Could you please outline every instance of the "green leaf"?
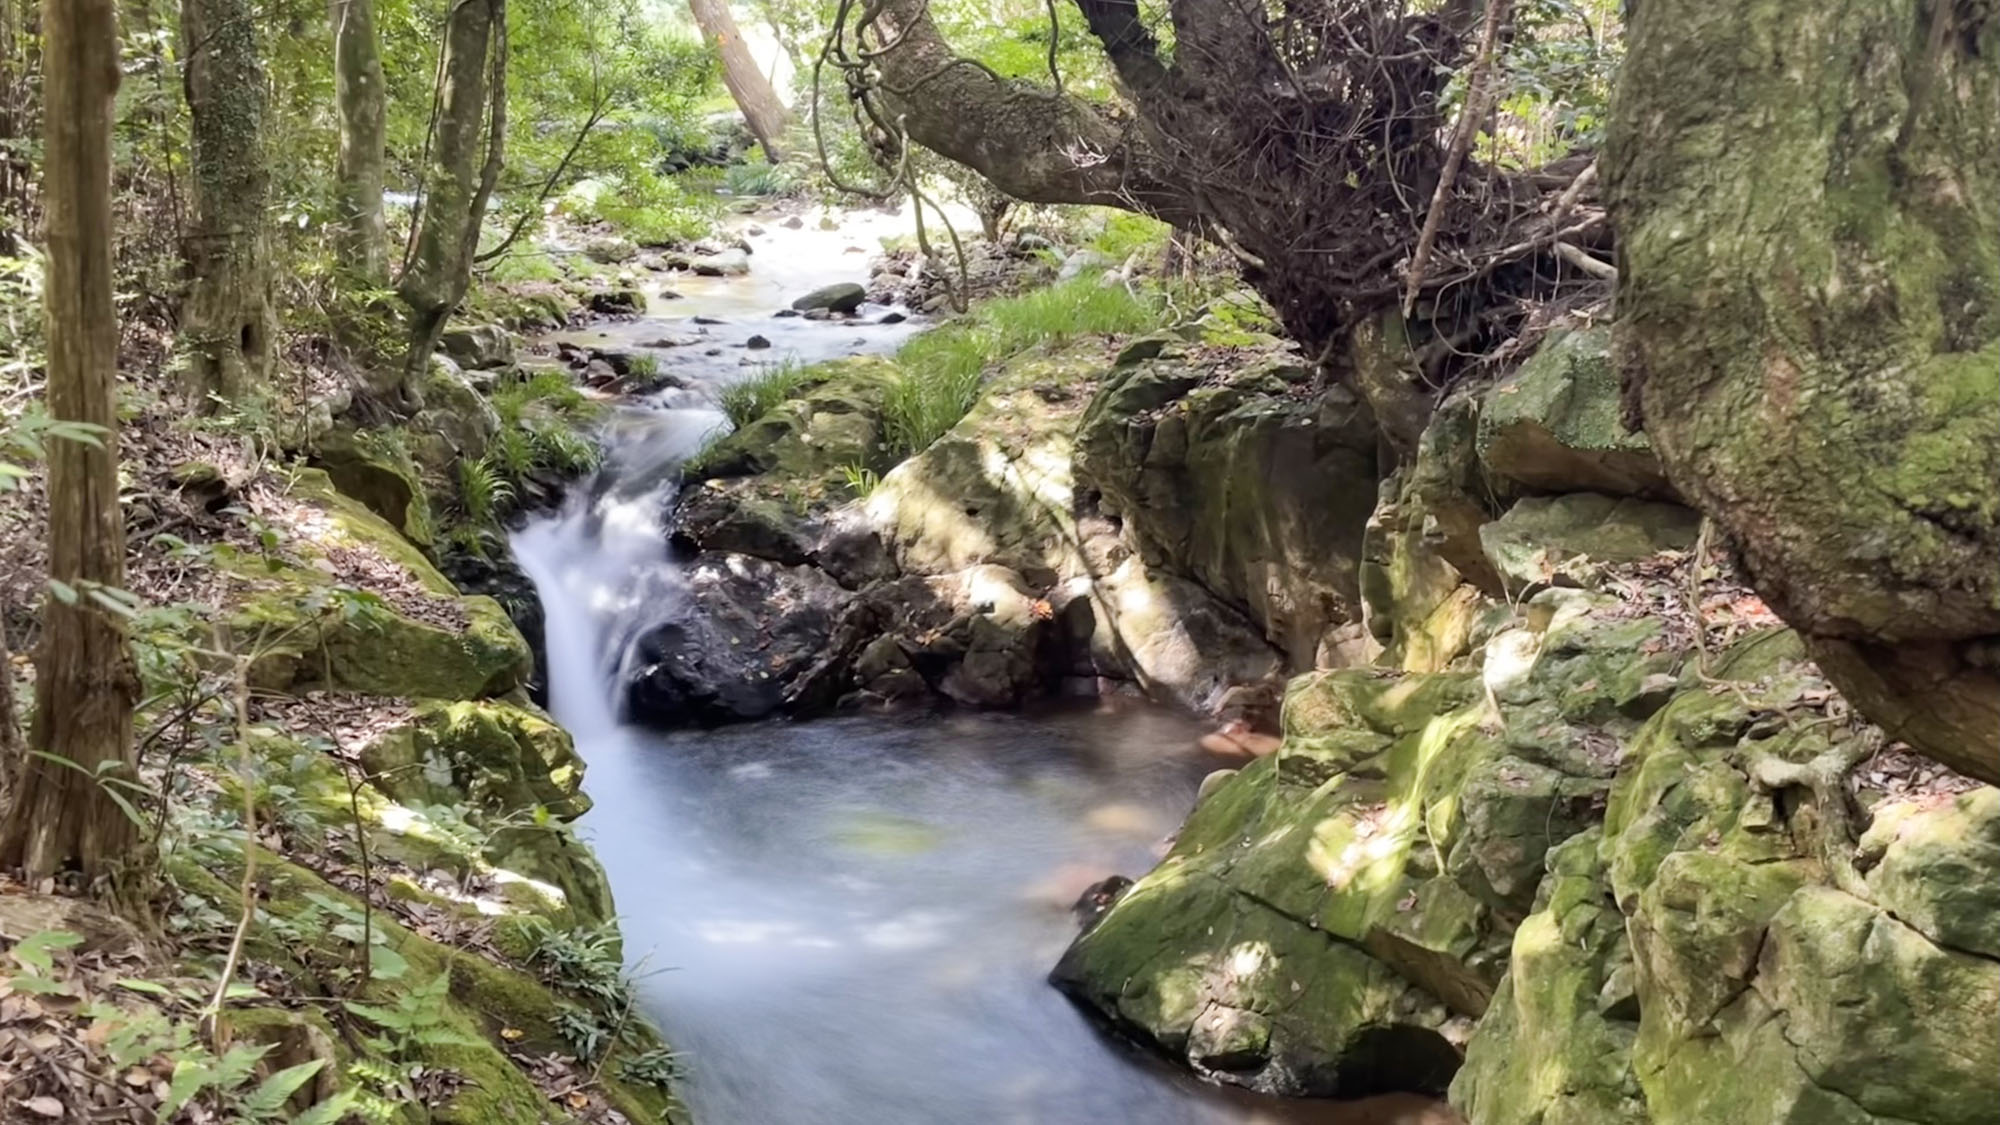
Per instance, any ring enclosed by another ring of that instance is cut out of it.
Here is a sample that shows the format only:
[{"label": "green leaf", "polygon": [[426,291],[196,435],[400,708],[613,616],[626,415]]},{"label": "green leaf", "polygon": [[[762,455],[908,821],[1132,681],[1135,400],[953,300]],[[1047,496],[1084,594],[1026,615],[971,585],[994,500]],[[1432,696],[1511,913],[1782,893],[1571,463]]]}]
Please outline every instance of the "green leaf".
[{"label": "green leaf", "polygon": [[10,985],[14,991],[38,995],[71,995],[71,989],[68,983],[43,976],[23,974],[11,978]]},{"label": "green leaf", "polygon": [[406,1014],[397,1011],[355,1001],[347,1001],[344,1006],[351,1013],[388,1030],[400,1030],[410,1026],[410,1017]]},{"label": "green leaf", "polygon": [[117,986],[128,990],[152,995],[171,996],[175,995],[172,989],[153,981],[134,978],[120,978],[114,982]]},{"label": "green leaf", "polygon": [[79,599],[78,591],[73,587],[61,581],[51,578],[47,584],[52,595],[59,601],[66,605],[75,606]]},{"label": "green leaf", "polygon": [[293,1118],[289,1125],[335,1125],[352,1110],[356,1099],[356,1092],[352,1090],[343,1090],[326,1100],[316,1104],[305,1112]]},{"label": "green leaf", "polygon": [[158,1110],[157,1122],[165,1122],[169,1120],[196,1095],[213,1082],[213,1073],[207,1065],[195,1058],[183,1057],[176,1060],[169,1084],[168,1092]]},{"label": "green leaf", "polygon": [[408,962],[402,955],[386,945],[376,945],[370,951],[370,976],[377,980],[395,980],[405,975],[409,968]]},{"label": "green leaf", "polygon": [[253,1091],[243,1099],[243,1109],[253,1116],[267,1116],[276,1114],[293,1095],[324,1068],[325,1059],[314,1059],[278,1071],[267,1078]]},{"label": "green leaf", "polygon": [[75,933],[63,930],[47,930],[29,935],[16,944],[12,952],[15,958],[24,966],[46,973],[52,968],[51,951],[71,948],[82,943],[82,937]]}]

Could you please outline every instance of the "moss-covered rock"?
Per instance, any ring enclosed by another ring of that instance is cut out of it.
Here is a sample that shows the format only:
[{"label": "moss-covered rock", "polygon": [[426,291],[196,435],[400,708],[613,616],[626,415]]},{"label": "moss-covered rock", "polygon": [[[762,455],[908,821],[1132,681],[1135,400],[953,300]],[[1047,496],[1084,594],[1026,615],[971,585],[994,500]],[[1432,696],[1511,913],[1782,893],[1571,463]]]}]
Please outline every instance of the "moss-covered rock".
[{"label": "moss-covered rock", "polygon": [[1699,528],[1700,515],[1679,505],[1582,492],[1549,497],[1529,497],[1518,502],[1499,519],[1480,528],[1479,535],[1488,561],[1513,590],[1559,580],[1576,585],[1586,581],[1594,564],[1631,562],[1668,550],[1689,550],[1694,544]]},{"label": "moss-covered rock", "polygon": [[[451,1095],[414,1122],[568,1122],[576,1119],[534,1082],[531,1061],[548,1054],[567,1055],[572,1049],[557,1025],[563,1013],[580,1005],[531,972],[428,938],[393,913],[378,907],[367,916],[374,946],[396,954],[392,972],[377,958],[373,978],[359,987],[354,1000],[372,1010],[408,1013],[417,1026],[400,1035],[364,1017],[354,1021],[357,1034],[330,1036],[341,1086],[358,1082],[345,1065],[361,1058],[390,1069],[417,1064],[449,1073]],[[259,910],[247,936],[246,953],[310,995],[324,995],[348,986],[343,975],[358,969],[361,904],[353,895],[295,863],[265,852],[258,857]],[[625,1078],[622,1063],[646,1051],[665,1049],[656,1032],[641,1019],[626,1019],[624,1039],[612,1045],[590,1096],[633,1121],[661,1125],[688,1119],[672,1092]],[[184,853],[169,858],[167,872],[187,895],[233,911],[242,860],[210,857],[211,867]],[[249,1008],[230,1012],[231,1025],[254,1032],[295,1023],[290,1015]],[[391,1110],[403,1104],[393,1092],[377,1088],[370,1092],[376,1103]]]},{"label": "moss-covered rock", "polygon": [[310,470],[297,475],[285,504],[266,519],[273,539],[262,553],[235,556],[236,596],[229,622],[242,650],[252,654],[251,679],[260,688],[286,690],[319,687],[376,694],[452,700],[483,698],[508,693],[523,684],[532,673],[532,653],[504,612],[490,597],[462,597],[403,536],[360,503],[336,491],[325,474]]},{"label": "moss-covered rock", "polygon": [[1599,855],[1600,833],[1592,829],[1551,850],[1533,913],[1515,930],[1506,975],[1466,1049],[1464,1064],[1451,1084],[1451,1101],[1478,1125],[1640,1125],[1650,1120],[1631,1061],[1631,1046],[1637,1032],[1632,966],[1622,917],[1610,897]]},{"label": "moss-covered rock", "polygon": [[815,365],[792,395],[715,444],[690,467],[691,477],[733,477],[766,473],[795,482],[810,481],[849,468],[887,471],[883,431],[883,399],[897,371],[890,361],[877,357],[856,357]]},{"label": "moss-covered rock", "polygon": [[426,488],[400,429],[387,428],[359,431],[342,429],[329,432],[318,441],[313,462],[326,472],[336,490],[356,500],[390,524],[418,547],[432,547],[436,528]]},{"label": "moss-covered rock", "polygon": [[1294,356],[1274,348],[1234,353],[1225,367],[1206,366],[1184,350],[1168,346],[1155,357],[1113,372],[1077,426],[1077,478],[1102,496],[1103,511],[1120,520],[1146,565],[1186,576],[1249,616],[1297,670],[1315,667],[1329,632],[1359,620],[1361,533],[1376,499],[1376,431],[1364,404],[1344,388],[1313,392],[1311,371]]},{"label": "moss-covered rock", "polygon": [[1564,332],[1544,342],[1520,369],[1481,396],[1477,442],[1479,461],[1489,476],[1518,488],[1552,492],[1589,491],[1621,496],[1672,497],[1672,491],[1644,434],[1627,431],[1621,413],[1619,380],[1610,355],[1611,329],[1607,326]]}]

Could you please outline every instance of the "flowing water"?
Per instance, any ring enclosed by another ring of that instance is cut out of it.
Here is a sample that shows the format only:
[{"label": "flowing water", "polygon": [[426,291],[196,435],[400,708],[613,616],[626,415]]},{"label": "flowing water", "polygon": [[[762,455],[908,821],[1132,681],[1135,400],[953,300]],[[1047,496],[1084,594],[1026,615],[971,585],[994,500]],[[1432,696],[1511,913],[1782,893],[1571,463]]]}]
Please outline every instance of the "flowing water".
[{"label": "flowing water", "polygon": [[656,734],[618,720],[615,683],[626,645],[676,597],[677,576],[660,527],[671,471],[720,421],[712,394],[745,371],[740,339],[755,331],[805,359],[892,348],[914,328],[771,318],[769,312],[816,284],[864,278],[866,255],[849,252],[898,221],[875,215],[833,232],[776,230],[758,242],[750,277],[680,286],[683,298],[653,305],[656,315],[597,334],[619,346],[706,329],[709,340],[660,353],[691,385],[624,408],[607,430],[607,466],[596,488],[576,490],[568,509],[521,529],[513,547],[545,602],[551,710],[575,734],[595,807],[581,825],[609,872],[646,1007],[686,1059],[689,1102],[703,1125],[1115,1125],[1303,1121],[1299,1108],[1210,1089],[1103,1038],[1043,978],[1076,929],[1068,908],[1086,885],[1109,873],[1145,871],[1190,805],[1205,762],[1186,719],[1149,708],[1067,710],[1041,715],[862,716]]}]

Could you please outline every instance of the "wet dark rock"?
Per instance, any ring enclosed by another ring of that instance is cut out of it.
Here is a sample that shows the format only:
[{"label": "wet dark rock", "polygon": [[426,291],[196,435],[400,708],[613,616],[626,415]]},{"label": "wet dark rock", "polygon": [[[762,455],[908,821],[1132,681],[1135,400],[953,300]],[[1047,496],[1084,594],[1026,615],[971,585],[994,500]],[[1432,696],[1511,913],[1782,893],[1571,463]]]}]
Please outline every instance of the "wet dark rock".
[{"label": "wet dark rock", "polygon": [[857,310],[866,298],[866,289],[860,284],[845,282],[824,286],[800,297],[792,303],[792,308],[805,312],[824,310],[840,313],[851,313]]},{"label": "wet dark rock", "polygon": [[640,315],[644,312],[646,302],[644,293],[635,288],[619,288],[593,293],[588,297],[588,307],[592,312],[609,316]]},{"label": "wet dark rock", "polygon": [[812,321],[826,321],[832,319],[833,313],[829,310],[822,308],[817,308],[803,312],[804,319]]},{"label": "wet dark rock", "polygon": [[704,350],[703,355],[713,357],[724,354],[723,349],[719,348],[710,348]]},{"label": "wet dark rock", "polygon": [[713,553],[697,556],[686,568],[686,599],[678,616],[651,629],[637,640],[637,667],[626,687],[630,713],[639,720],[664,725],[709,725],[767,717],[814,694],[841,614],[853,596],[816,568],[784,565],[743,555]]},{"label": "wet dark rock", "polygon": [[444,548],[438,559],[438,568],[463,594],[488,595],[496,600],[525,639],[533,655],[535,671],[529,686],[530,695],[537,704],[546,705],[547,666],[544,610],[533,582],[520,568],[503,542],[493,542],[482,555],[455,547]]},{"label": "wet dark rock", "polygon": [[691,318],[693,323],[697,325],[712,326],[717,326],[727,324],[725,320],[714,317],[702,315],[698,315]]},{"label": "wet dark rock", "polygon": [[585,383],[594,387],[601,387],[616,383],[619,379],[619,373],[610,363],[600,358],[593,358],[584,367],[582,378]]},{"label": "wet dark rock", "polygon": [[781,225],[788,229],[802,229],[804,225],[802,218],[796,215],[784,219]]},{"label": "wet dark rock", "polygon": [[1133,880],[1122,875],[1112,875],[1086,888],[1070,909],[1079,924],[1086,927],[1095,923],[1133,884]]},{"label": "wet dark rock", "polygon": [[791,308],[786,308],[778,310],[772,314],[774,318],[795,318],[801,315],[799,310]]},{"label": "wet dark rock", "polygon": [[891,311],[887,313],[876,322],[881,325],[893,325],[905,322],[908,318],[904,313]]},{"label": "wet dark rock", "polygon": [[767,349],[772,346],[772,342],[766,337],[762,335],[753,335],[743,344],[747,348],[755,350]]}]

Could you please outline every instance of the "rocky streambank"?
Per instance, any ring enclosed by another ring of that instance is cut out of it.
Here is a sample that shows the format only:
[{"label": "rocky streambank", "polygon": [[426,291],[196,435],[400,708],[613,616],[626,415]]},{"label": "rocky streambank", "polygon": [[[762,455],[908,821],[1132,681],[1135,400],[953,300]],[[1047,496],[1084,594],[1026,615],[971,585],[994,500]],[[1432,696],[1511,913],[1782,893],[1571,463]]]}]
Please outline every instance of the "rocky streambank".
[{"label": "rocky streambank", "polygon": [[1378,454],[1372,419],[1347,390],[1323,385],[1285,344],[1216,314],[1140,340],[1088,338],[1003,359],[974,410],[920,455],[886,464],[883,402],[892,381],[877,360],[834,364],[693,464],[671,522],[691,575],[685,613],[649,634],[626,688],[634,711],[658,723],[711,723],[894,701],[1005,708],[1039,696],[1141,692],[1185,707],[1280,725],[1278,750],[1210,786],[1165,860],[1115,899],[1060,961],[1053,980],[1111,1027],[1212,1078],[1274,1092],[1348,1097],[1395,1089],[1445,1093],[1472,1122],[1975,1122],[2000,1098],[2000,962],[1986,934],[2000,921],[2000,795],[1909,754],[1857,719],[1670,486],[1642,436],[1622,427],[1606,326],[1567,324],[1503,379],[1454,392],[1401,463]]}]

